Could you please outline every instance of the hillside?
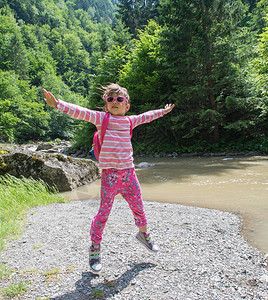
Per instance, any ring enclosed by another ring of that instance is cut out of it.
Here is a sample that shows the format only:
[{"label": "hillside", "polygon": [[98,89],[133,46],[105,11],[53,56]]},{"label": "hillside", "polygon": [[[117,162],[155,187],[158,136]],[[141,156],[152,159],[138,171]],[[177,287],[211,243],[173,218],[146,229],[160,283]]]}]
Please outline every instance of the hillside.
[{"label": "hillside", "polygon": [[98,86],[117,81],[128,89],[132,101],[131,114],[138,114],[151,109],[162,108],[167,103],[175,103],[175,108],[169,117],[138,128],[133,134],[134,153],[158,154],[215,151],[256,151],[267,152],[267,107],[268,103],[267,84],[267,31],[266,18],[268,9],[265,1],[235,1],[228,3],[222,0],[204,6],[184,0],[179,3],[173,0],[155,1],[39,0],[1,0],[0,5],[0,133],[0,142],[12,142],[23,143],[35,140],[69,139],[75,141],[77,147],[90,148],[95,127],[91,125],[75,121],[44,105],[42,88],[49,90],[58,98],[94,109],[101,105]]}]

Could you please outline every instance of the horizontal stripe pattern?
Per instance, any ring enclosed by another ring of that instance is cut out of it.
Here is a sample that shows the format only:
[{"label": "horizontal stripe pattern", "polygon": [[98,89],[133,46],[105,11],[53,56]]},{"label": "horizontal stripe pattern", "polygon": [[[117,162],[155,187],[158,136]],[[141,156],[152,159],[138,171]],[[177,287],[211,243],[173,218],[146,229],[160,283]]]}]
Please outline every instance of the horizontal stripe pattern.
[{"label": "horizontal stripe pattern", "polygon": [[139,115],[133,115],[129,117],[131,119],[133,126],[133,128],[145,123],[148,123],[158,118],[163,116],[164,115],[164,111],[163,109],[159,109],[157,110],[153,110],[143,113]]},{"label": "horizontal stripe pattern", "polygon": [[74,104],[68,103],[59,99],[58,98],[58,102],[57,109],[62,112],[74,118],[82,120],[95,124],[98,129],[98,125],[100,130],[101,127],[101,123],[104,117],[105,113],[106,112],[101,112],[88,109]]},{"label": "horizontal stripe pattern", "polygon": [[[129,119],[131,120],[133,128],[145,123],[148,123],[164,115],[164,109],[160,109],[158,110],[154,110],[138,115],[133,115],[128,117],[124,116],[116,116],[110,115],[109,121],[99,158],[99,168],[106,169],[112,168],[119,169],[134,168],[133,159],[133,152],[130,133],[130,124]],[[106,113],[92,110],[60,100],[58,100],[57,109],[74,118],[93,123],[96,126],[100,136],[101,127],[102,121]]]}]

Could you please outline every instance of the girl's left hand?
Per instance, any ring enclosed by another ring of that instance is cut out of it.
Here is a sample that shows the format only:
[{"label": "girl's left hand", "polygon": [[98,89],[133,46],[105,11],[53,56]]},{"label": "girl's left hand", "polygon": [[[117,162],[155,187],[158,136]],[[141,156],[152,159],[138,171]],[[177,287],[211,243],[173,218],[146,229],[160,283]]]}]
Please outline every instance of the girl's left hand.
[{"label": "girl's left hand", "polygon": [[165,108],[164,109],[164,113],[166,114],[170,112],[171,112],[175,105],[176,104],[166,104]]}]

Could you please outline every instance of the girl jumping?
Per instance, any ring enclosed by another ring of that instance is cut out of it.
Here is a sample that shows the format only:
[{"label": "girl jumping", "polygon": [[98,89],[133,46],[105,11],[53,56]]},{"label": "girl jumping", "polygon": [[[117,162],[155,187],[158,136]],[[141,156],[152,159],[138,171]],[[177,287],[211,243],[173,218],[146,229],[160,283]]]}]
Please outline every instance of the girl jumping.
[{"label": "girl jumping", "polygon": [[[100,153],[99,158],[99,168],[102,169],[101,178],[101,201],[99,210],[92,221],[90,233],[92,243],[89,249],[89,263],[90,267],[93,272],[98,272],[102,269],[101,258],[101,245],[103,231],[111,210],[115,196],[120,193],[128,203],[130,208],[133,212],[135,223],[139,230],[136,237],[147,249],[153,252],[159,251],[159,247],[153,241],[150,233],[147,228],[147,221],[142,200],[140,184],[136,176],[133,161],[133,151],[131,141],[131,133],[132,129],[142,124],[150,122],[170,112],[173,108],[175,104],[167,104],[164,109],[153,110],[139,115],[125,116],[130,108],[130,97],[126,89],[117,84],[111,84],[103,88],[103,93],[102,97],[105,102],[105,109],[109,114],[109,120]],[[85,108],[56,99],[51,93],[43,89],[45,96],[44,100],[49,105],[56,108],[72,117],[94,123],[100,135],[103,120],[106,113]]]}]

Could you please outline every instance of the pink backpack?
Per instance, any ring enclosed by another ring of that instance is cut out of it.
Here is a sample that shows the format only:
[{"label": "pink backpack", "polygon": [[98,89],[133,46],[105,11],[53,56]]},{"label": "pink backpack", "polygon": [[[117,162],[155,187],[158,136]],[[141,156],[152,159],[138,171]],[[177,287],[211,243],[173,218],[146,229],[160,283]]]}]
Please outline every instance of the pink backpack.
[{"label": "pink backpack", "polygon": [[[106,113],[102,122],[101,131],[101,135],[99,138],[98,131],[97,131],[94,133],[93,142],[92,148],[90,152],[95,160],[99,161],[99,156],[106,131],[109,121],[110,114],[108,113]],[[130,127],[130,134],[132,138],[132,123],[130,119],[131,118],[128,118],[131,126]]]}]

